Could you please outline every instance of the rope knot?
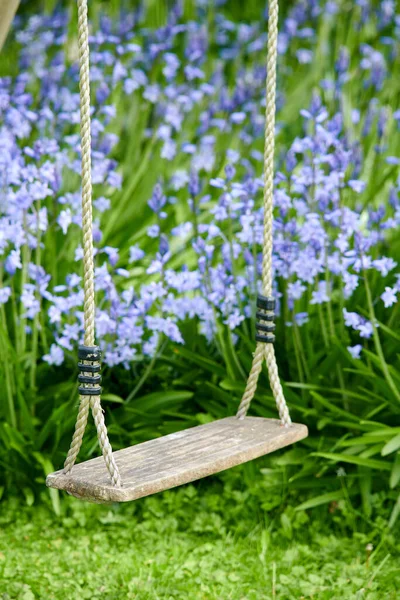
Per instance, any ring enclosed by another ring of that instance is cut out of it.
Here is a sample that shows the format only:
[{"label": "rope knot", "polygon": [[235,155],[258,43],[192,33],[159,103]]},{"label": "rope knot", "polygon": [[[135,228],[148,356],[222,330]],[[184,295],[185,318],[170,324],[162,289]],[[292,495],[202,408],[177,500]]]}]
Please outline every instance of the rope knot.
[{"label": "rope knot", "polygon": [[275,320],[275,298],[261,295],[258,295],[256,304],[257,308],[256,317],[256,341],[264,343],[274,343],[275,339],[274,331],[276,327],[274,322]]},{"label": "rope knot", "polygon": [[101,361],[101,349],[97,346],[89,346],[81,345],[78,349],[78,357],[81,361],[77,363],[80,372],[78,376],[78,382],[81,384],[78,389],[80,395],[85,396],[100,396],[102,389],[100,385],[102,378],[100,374],[101,368],[100,359]]}]

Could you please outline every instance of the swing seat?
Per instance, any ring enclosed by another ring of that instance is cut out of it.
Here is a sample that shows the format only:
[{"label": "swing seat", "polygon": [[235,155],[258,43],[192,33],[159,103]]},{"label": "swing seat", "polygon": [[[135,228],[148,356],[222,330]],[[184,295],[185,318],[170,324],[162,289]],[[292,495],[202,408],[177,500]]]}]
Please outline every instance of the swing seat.
[{"label": "swing seat", "polygon": [[61,470],[47,476],[46,486],[63,490],[79,498],[95,502],[119,502],[130,501],[184,484],[219,472],[267,454],[305,438],[308,434],[307,426],[300,424],[292,424],[288,427],[283,427],[279,420],[256,417],[246,417],[242,420],[232,417],[228,417],[151,440],[113,453],[121,475],[122,487],[118,488],[112,485],[102,456],[74,466],[67,476]]}]

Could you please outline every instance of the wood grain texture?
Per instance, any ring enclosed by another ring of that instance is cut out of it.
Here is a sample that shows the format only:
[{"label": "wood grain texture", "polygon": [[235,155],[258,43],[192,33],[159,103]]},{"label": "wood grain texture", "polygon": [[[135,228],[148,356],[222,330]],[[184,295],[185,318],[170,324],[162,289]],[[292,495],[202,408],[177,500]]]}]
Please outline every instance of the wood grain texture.
[{"label": "wood grain texture", "polygon": [[119,489],[112,486],[102,456],[74,466],[70,474],[65,475],[60,471],[48,475],[46,482],[47,486],[63,490],[77,497],[95,502],[121,502],[133,500],[190,482],[221,471],[264,455],[305,438],[308,434],[307,427],[301,424],[293,424],[287,428],[283,427],[279,420],[250,417],[240,420],[235,417],[229,417],[152,440],[113,453],[120,472],[123,486]]},{"label": "wood grain texture", "polygon": [[19,0],[0,0],[0,50],[1,50],[7,36],[19,4]]}]

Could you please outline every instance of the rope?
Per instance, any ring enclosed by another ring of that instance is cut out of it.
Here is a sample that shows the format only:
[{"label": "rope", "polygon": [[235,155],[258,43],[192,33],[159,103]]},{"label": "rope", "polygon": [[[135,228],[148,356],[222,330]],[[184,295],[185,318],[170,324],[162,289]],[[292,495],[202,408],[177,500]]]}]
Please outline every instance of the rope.
[{"label": "rope", "polygon": [[[262,294],[267,297],[271,297],[272,289],[273,209],[274,159],[275,144],[276,76],[278,29],[278,0],[270,0],[269,7],[268,32],[267,67],[266,98],[265,128],[264,165],[264,187],[263,192],[264,218],[262,266]],[[281,421],[284,426],[289,426],[291,421],[279,377],[274,348],[272,343],[257,342],[252,365],[245,389],[237,414],[238,419],[244,419],[257,388],[258,379],[262,369],[263,360],[266,360],[270,383]]]},{"label": "rope", "polygon": [[[81,156],[82,188],[82,213],[84,288],[84,346],[91,347],[95,345],[95,306],[94,283],[93,239],[92,230],[92,190],[91,167],[91,127],[90,104],[89,54],[87,8],[87,0],[77,0],[78,8],[78,29],[80,106]],[[90,406],[96,427],[99,442],[113,485],[120,486],[121,482],[119,472],[114,459],[100,402],[100,396],[94,396],[80,395],[80,404],[73,439],[64,466],[64,473],[70,472],[79,453],[88,418],[89,406]]]}]

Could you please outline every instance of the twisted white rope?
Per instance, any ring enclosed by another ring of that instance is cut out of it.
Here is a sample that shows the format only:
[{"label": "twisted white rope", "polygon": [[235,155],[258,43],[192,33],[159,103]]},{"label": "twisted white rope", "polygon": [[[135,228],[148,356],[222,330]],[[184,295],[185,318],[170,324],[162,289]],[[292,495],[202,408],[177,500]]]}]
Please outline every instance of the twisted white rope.
[{"label": "twisted white rope", "polygon": [[[278,34],[278,0],[270,0],[269,5],[268,34],[267,67],[265,125],[264,166],[264,188],[263,192],[264,214],[262,273],[262,287],[264,296],[271,296],[272,290],[272,260],[273,238],[272,230],[273,222],[273,195],[274,173],[276,81],[277,46]],[[279,377],[273,344],[269,343],[257,342],[252,365],[243,396],[237,414],[240,419],[244,418],[256,391],[259,376],[262,369],[262,364],[265,357],[269,375],[270,384],[282,424],[286,426],[290,425],[291,421]]]},{"label": "twisted white rope", "polygon": [[[77,0],[78,8],[78,35],[79,57],[80,112],[82,191],[82,215],[84,283],[84,345],[90,347],[95,345],[95,305],[94,282],[93,242],[92,227],[92,191],[91,168],[91,128],[90,105],[89,52],[87,9],[87,0]],[[80,449],[87,422],[90,404],[96,428],[99,442],[113,485],[120,486],[121,481],[118,469],[114,459],[100,402],[100,396],[90,396],[80,395],[80,405],[73,438],[64,466],[64,473],[68,473],[72,469]]]}]

